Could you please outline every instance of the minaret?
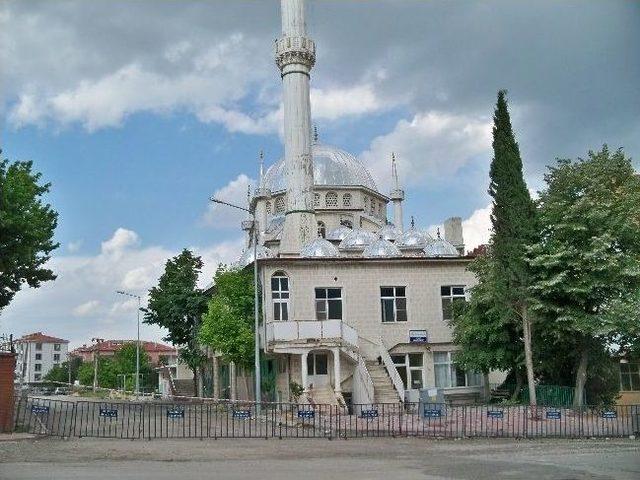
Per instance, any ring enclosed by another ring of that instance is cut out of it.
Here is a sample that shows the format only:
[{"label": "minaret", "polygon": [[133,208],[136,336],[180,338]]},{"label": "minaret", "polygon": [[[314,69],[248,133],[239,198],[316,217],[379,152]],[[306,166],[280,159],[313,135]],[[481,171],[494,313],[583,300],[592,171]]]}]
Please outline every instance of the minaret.
[{"label": "minaret", "polygon": [[402,205],[405,195],[404,191],[400,188],[396,162],[395,153],[392,153],[392,177],[394,184],[394,188],[390,193],[390,197],[393,203],[394,211],[394,225],[401,233],[403,230],[403,209]]},{"label": "minaret", "polygon": [[259,178],[253,201],[255,202],[254,207],[254,217],[258,224],[259,245],[264,243],[264,233],[267,227],[268,221],[266,207],[266,203],[271,195],[270,190],[264,187],[264,152],[261,150],[259,154]]},{"label": "minaret", "polygon": [[282,37],[276,41],[276,63],[280,70],[283,84],[285,166],[286,192],[286,217],[279,250],[281,255],[287,256],[298,255],[302,246],[315,238],[317,234],[313,195],[313,162],[311,154],[311,124],[309,84],[310,80],[310,72],[315,62],[315,44],[306,34],[304,0],[281,0],[282,28]]}]

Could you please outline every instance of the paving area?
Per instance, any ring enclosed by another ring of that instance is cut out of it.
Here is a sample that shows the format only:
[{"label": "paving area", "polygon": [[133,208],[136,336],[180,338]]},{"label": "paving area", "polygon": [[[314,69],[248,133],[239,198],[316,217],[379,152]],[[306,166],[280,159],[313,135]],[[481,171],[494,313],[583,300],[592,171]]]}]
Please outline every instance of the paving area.
[{"label": "paving area", "polygon": [[613,479],[620,480],[640,478],[640,441],[627,439],[569,440],[432,440],[420,438],[336,440],[309,439],[265,440],[164,440],[142,441],[99,439],[64,439],[45,438],[0,442],[0,480],[79,479],[122,480],[147,478],[157,480],[245,479],[250,478],[291,480],[341,479],[358,480],[389,479],[537,479]]}]

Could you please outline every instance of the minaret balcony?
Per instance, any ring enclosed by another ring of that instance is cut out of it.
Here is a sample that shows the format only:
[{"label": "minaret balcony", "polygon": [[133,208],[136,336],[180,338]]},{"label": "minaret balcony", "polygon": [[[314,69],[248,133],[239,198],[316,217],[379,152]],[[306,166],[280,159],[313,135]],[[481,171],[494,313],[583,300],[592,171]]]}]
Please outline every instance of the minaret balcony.
[{"label": "minaret balcony", "polygon": [[316,48],[314,41],[307,37],[301,36],[286,36],[276,40],[275,45],[275,51],[276,63],[280,69],[289,64],[294,63],[305,64],[309,69],[315,64]]}]

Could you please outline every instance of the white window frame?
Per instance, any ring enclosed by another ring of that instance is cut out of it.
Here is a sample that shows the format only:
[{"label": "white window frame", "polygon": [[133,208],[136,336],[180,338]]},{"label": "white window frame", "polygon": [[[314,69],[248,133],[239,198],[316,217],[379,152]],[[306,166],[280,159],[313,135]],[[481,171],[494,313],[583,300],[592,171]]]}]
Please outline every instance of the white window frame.
[{"label": "white window frame", "polygon": [[[316,320],[320,321],[327,320],[342,320],[344,316],[344,302],[343,289],[340,287],[314,287],[314,307],[316,318]],[[329,301],[336,301],[340,300],[340,318],[329,318]],[[324,306],[324,313],[327,318],[319,318],[321,313],[318,309],[318,304],[323,302]],[[329,298],[329,290],[338,290],[340,293],[340,297],[335,297]],[[318,290],[325,290],[325,298],[318,298]]]},{"label": "white window frame", "polygon": [[[271,275],[271,297],[273,306],[272,311],[273,321],[289,321],[290,315],[290,302],[291,282],[289,276],[284,272],[278,271]],[[287,279],[287,289],[282,291],[282,283],[281,279]],[[273,290],[273,280],[277,278],[278,284],[278,290]],[[283,304],[286,308],[286,318],[283,320],[282,309]],[[279,314],[276,316],[276,305],[279,305],[278,310]]]},{"label": "white window frame", "polygon": [[[640,384],[640,362],[632,362],[622,363],[622,361],[619,365],[620,379],[620,390],[626,392],[635,392],[640,391],[640,389],[633,389],[634,382],[632,381],[633,376],[639,376],[637,384]],[[623,377],[627,377],[628,375],[630,389],[625,389],[623,381]],[[623,365],[630,370],[627,372],[623,372]]]},{"label": "white window frame", "polygon": [[[483,380],[480,375],[478,384],[471,385],[470,382],[471,375],[477,375],[479,374],[464,369],[465,379],[465,385],[453,385],[453,378],[457,379],[457,374],[456,369],[461,368],[456,366],[454,357],[457,351],[447,351],[445,352],[439,351],[433,353],[434,378],[434,382],[438,388],[461,388],[478,387],[482,386]],[[438,377],[437,372],[437,367],[446,365],[446,373],[447,385],[438,385],[437,382]],[[446,354],[446,361],[436,361],[436,354]]]},{"label": "white window frame", "polygon": [[[445,303],[444,301],[445,299],[450,301],[450,308],[453,312],[453,305],[456,299],[463,299],[465,302],[467,299],[467,290],[465,285],[440,285],[441,309],[441,313],[443,321],[447,321],[453,319],[445,317]],[[443,288],[449,288],[450,290],[448,295],[443,294],[442,291]],[[454,289],[462,289],[462,293],[454,293]]]},{"label": "white window frame", "polygon": [[[399,285],[400,286],[380,286],[380,313],[381,323],[386,324],[407,323],[408,319],[407,292],[407,287]],[[384,310],[384,300],[393,300],[393,321],[385,321]],[[405,302],[405,320],[398,320],[397,317],[398,308],[397,305],[397,300],[400,298],[404,298]],[[382,289],[389,288],[393,289],[393,296],[383,296],[382,290]],[[399,296],[396,289],[404,287],[404,296]]]},{"label": "white window frame", "polygon": [[[421,376],[421,388],[425,388],[425,357],[424,352],[410,352],[406,353],[390,353],[392,358],[401,356],[405,357],[403,363],[399,363],[393,362],[397,370],[404,369],[405,371],[405,376],[408,385],[404,385],[405,390],[414,389],[412,383],[412,371],[419,371]],[[410,366],[410,355],[422,355],[421,366]]]}]

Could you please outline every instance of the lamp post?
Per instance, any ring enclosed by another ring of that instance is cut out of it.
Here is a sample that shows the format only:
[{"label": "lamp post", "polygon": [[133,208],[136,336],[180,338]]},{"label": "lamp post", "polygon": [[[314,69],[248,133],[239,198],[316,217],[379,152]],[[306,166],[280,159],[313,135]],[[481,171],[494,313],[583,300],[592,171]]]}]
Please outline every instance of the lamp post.
[{"label": "lamp post", "polygon": [[141,297],[138,295],[130,293],[123,291],[116,291],[116,293],[122,295],[138,299],[137,300],[138,305],[137,312],[137,331],[136,354],[136,370],[135,391],[136,399],[139,395],[139,386],[140,353],[140,319]]},{"label": "lamp post", "polygon": [[258,227],[256,218],[254,212],[246,208],[211,197],[210,198],[211,202],[224,205],[244,211],[250,214],[252,218],[253,235],[254,291],[254,328],[255,332],[254,339],[254,353],[255,385],[256,407],[256,414],[260,415],[261,395],[261,378],[259,354],[259,322],[258,299],[258,272],[257,259]]}]

